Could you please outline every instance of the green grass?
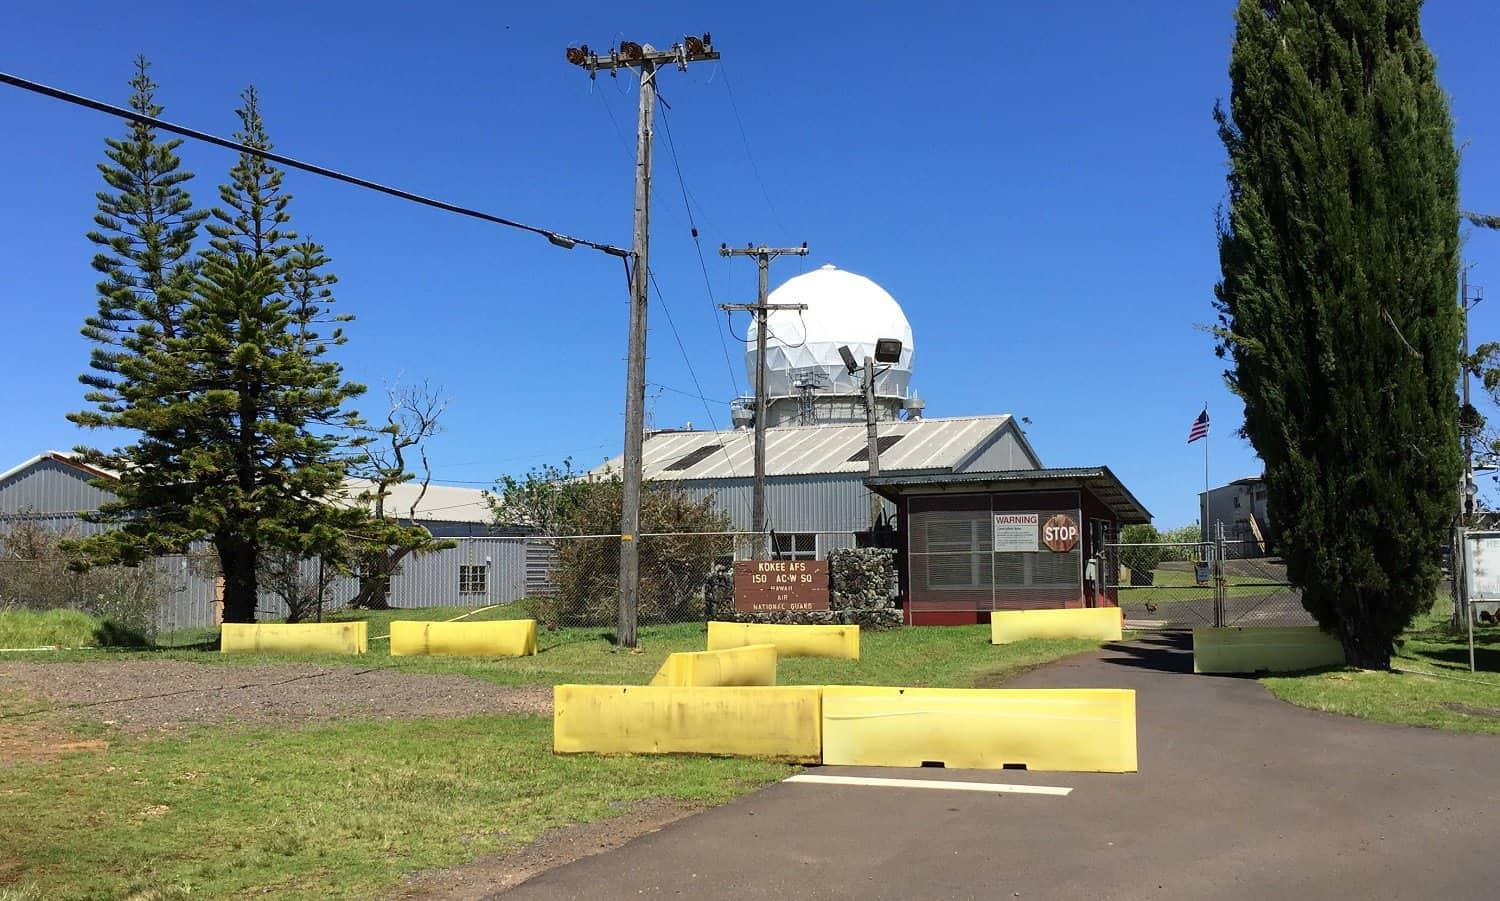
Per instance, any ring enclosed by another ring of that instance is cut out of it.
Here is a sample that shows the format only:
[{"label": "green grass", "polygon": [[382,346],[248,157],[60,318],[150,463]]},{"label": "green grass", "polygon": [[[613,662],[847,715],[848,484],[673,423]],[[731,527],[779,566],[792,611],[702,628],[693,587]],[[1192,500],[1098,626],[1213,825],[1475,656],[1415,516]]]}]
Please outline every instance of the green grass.
[{"label": "green grass", "polygon": [[[1475,640],[1478,673],[1468,672],[1467,632],[1449,630],[1446,598],[1430,613],[1419,618],[1407,632],[1392,666],[1401,671],[1388,673],[1345,669],[1263,677],[1262,681],[1275,696],[1299,706],[1394,724],[1437,728],[1470,733],[1500,734],[1500,627],[1476,625]],[[1414,671],[1438,674],[1423,676]]]},{"label": "green grass", "polygon": [[97,647],[107,645],[138,646],[145,643],[144,637],[109,622],[72,609],[57,609],[42,611],[16,610],[0,610],[0,648],[25,649],[49,647]]},{"label": "green grass", "polygon": [[[372,640],[386,633],[392,619],[450,619],[466,611],[449,607],[339,614],[329,620],[366,619],[371,639],[366,655],[218,654],[205,643],[214,633],[204,633],[195,644],[179,636],[177,643],[183,647],[107,652],[111,659],[169,659],[227,665],[255,665],[293,662],[337,666],[388,666],[405,672],[468,675],[502,685],[551,685],[567,683],[646,684],[671,652],[704,650],[707,630],[702,622],[640,628],[638,653],[615,648],[611,631],[599,628],[571,628],[539,633],[539,654],[524,658],[390,657],[388,642]],[[1023,642],[999,647],[989,644],[989,626],[953,627],[906,627],[883,632],[863,631],[860,661],[790,658],[779,661],[779,681],[783,684],[874,684],[957,687],[993,684],[1015,669],[1025,668],[1098,647],[1087,641]],[[102,651],[76,651],[27,657],[60,663],[100,659]],[[466,621],[516,617],[514,606],[477,613]]]},{"label": "green grass", "polygon": [[715,804],[788,774],[790,767],[765,761],[679,757],[612,758],[555,756],[550,752],[551,724],[545,717],[489,717],[434,721],[360,722],[298,730],[201,730],[183,737],[146,741],[122,740],[108,751],[0,769],[0,876],[16,896],[122,898],[148,892],[218,897],[251,892],[283,898],[368,898],[409,872],[458,865],[481,854],[522,846],[550,827],[613,817],[644,798],[669,798],[696,804]]},{"label": "green grass", "polygon": [[[169,738],[129,738],[87,724],[71,727],[113,739],[110,750],[0,768],[0,882],[13,898],[219,896],[254,893],[282,898],[369,897],[395,884],[408,872],[452,866],[529,842],[551,826],[599,820],[625,812],[633,801],[662,797],[698,804],[716,804],[785,776],[792,768],[772,762],[689,757],[557,757],[550,752],[551,721],[538,717],[488,716],[453,720],[361,721],[295,729],[203,727]],[[670,651],[703,649],[707,628],[697,623],[641,629],[641,653],[617,652],[603,629],[576,629],[542,634],[538,656],[518,659],[392,658],[378,641],[364,657],[227,655],[205,650],[99,651],[45,655],[50,660],[169,659],[228,664],[296,661],[470,675],[502,684],[645,683]],[[861,661],[793,658],[779,662],[780,684],[857,683],[957,687],[992,686],[1028,668],[1098,646],[1087,641],[1027,642],[993,647],[987,626],[907,628],[862,634]],[[374,637],[395,617],[450,618],[461,611],[436,609],[365,614]]]}]

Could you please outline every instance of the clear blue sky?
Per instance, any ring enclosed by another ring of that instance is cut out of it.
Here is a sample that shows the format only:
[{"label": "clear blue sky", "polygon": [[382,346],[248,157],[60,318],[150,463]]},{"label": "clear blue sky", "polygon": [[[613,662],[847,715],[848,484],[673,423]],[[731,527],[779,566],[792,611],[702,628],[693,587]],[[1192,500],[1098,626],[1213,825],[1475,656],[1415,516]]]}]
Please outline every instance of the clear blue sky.
[{"label": "clear blue sky", "polygon": [[[776,264],[772,284],[824,261],[873,277],[904,304],[916,336],[915,384],[935,417],[1008,411],[1032,418],[1029,434],[1047,465],[1109,464],[1167,526],[1193,521],[1204,459],[1185,432],[1206,399],[1211,409],[1214,482],[1259,472],[1206,333],[1217,270],[1213,212],[1223,197],[1223,159],[1209,111],[1226,92],[1232,1],[1086,0],[1064,4],[930,4],[852,3],[711,10],[705,4],[446,4],[291,3],[15,4],[0,35],[0,69],[121,103],[135,52],[151,56],[167,118],[217,133],[232,132],[238,91],[252,82],[260,89],[272,138],[283,152],[506,216],[625,246],[629,244],[635,91],[627,79],[590,81],[562,58],[569,43],[603,48],[623,37],[665,46],[685,32],[711,31],[724,60],[660,76],[717,301],[750,299],[755,266],[712,253],[721,241],[809,242],[812,256]],[[344,309],[357,315],[341,360],[373,393],[391,378],[431,379],[453,398],[434,456],[438,478],[479,483],[568,455],[591,466],[620,447],[627,303],[619,261],[292,172],[294,225],[329,248]],[[0,466],[87,439],[62,418],[79,404],[88,348],[76,329],[95,304],[89,228],[103,139],[124,127],[112,118],[0,87],[0,252],[4,405]],[[1500,213],[1500,110],[1495,105],[1500,6],[1479,0],[1431,3],[1425,20],[1465,148],[1464,204]],[[738,346],[731,345],[732,376],[689,231],[669,148],[659,141],[652,265],[716,423],[745,382]],[[689,368],[659,304],[653,308],[648,379],[696,394]],[[232,160],[227,150],[184,145],[196,200],[207,206]],[[652,403],[658,427],[709,421],[699,399],[665,390]],[[1476,283],[1500,285],[1500,233],[1468,236]],[[1478,340],[1500,338],[1500,297],[1473,315]],[[766,193],[757,181],[730,102],[731,86]]]}]

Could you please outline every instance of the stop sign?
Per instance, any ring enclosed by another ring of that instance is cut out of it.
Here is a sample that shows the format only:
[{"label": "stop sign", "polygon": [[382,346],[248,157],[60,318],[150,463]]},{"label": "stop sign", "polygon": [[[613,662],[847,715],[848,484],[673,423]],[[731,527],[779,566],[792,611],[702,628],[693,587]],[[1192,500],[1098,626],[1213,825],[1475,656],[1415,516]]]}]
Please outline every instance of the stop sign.
[{"label": "stop sign", "polygon": [[1042,541],[1049,550],[1058,553],[1065,553],[1072,550],[1077,546],[1080,536],[1080,530],[1076,521],[1068,514],[1056,514],[1045,522],[1042,529]]}]

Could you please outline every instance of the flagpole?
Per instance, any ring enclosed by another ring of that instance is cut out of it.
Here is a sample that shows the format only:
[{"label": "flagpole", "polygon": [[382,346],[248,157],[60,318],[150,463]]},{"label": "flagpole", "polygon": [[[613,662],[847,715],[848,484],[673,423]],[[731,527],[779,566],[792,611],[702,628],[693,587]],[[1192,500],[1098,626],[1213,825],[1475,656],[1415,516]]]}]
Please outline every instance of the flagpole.
[{"label": "flagpole", "polygon": [[[1211,427],[1205,429],[1204,439],[1204,481],[1203,524],[1202,532],[1204,542],[1212,541],[1209,522],[1209,492],[1210,488],[1209,465],[1209,446]],[[1205,401],[1204,414],[1206,418],[1208,405]]]}]

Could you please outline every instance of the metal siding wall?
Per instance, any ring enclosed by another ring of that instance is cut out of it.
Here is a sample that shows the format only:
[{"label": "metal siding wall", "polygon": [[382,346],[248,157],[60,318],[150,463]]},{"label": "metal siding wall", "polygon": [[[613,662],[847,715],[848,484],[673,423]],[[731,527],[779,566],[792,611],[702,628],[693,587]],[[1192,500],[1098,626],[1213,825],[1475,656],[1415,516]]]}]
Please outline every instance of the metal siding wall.
[{"label": "metal siding wall", "polygon": [[962,471],[969,472],[991,472],[1033,468],[1029,459],[1012,431],[1007,429],[996,440],[973,459],[963,466]]},{"label": "metal siding wall", "polygon": [[[521,538],[459,539],[459,547],[405,559],[392,582],[391,603],[393,607],[479,606],[514,602],[526,596],[526,573],[527,541]],[[459,594],[459,566],[464,565],[487,565],[486,595]]]},{"label": "metal siding wall", "polygon": [[0,513],[0,536],[13,527],[21,523],[34,524],[58,534],[65,533],[73,537],[86,537],[106,531],[110,526],[85,521],[79,515],[66,513],[30,514]]},{"label": "metal siding wall", "polygon": [[[778,532],[833,532],[863,530],[869,527],[869,492],[863,485],[864,474],[827,474],[801,477],[779,477],[766,480],[766,495],[768,526]],[[750,516],[751,484],[749,479],[685,481],[679,484],[685,494],[695,502],[709,496],[714,499],[716,508],[730,514],[732,531],[748,531],[751,527]],[[882,502],[886,513],[893,515],[895,508],[888,502]]]},{"label": "metal siding wall", "polygon": [[0,514],[21,512],[27,510],[43,513],[76,513],[96,510],[100,504],[113,499],[113,495],[88,484],[88,476],[71,467],[52,459],[45,459],[0,483]]}]

